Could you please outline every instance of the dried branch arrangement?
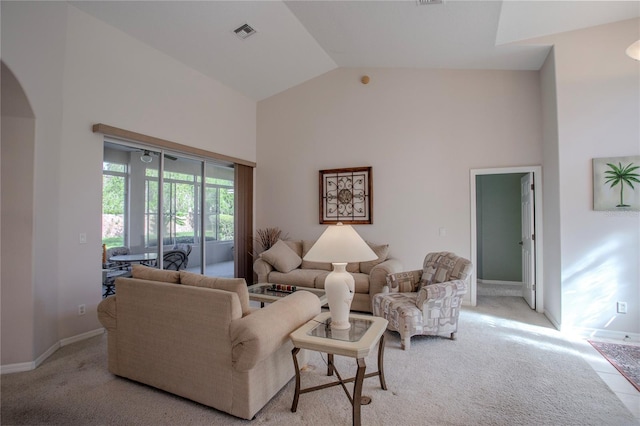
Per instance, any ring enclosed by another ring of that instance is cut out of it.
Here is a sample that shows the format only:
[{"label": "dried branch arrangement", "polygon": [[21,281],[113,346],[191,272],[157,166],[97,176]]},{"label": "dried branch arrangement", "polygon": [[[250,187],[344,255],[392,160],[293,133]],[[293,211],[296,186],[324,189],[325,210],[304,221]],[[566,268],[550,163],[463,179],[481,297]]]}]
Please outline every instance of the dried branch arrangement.
[{"label": "dried branch arrangement", "polygon": [[261,249],[260,252],[265,251],[269,249],[280,239],[286,239],[288,235],[282,236],[282,232],[279,228],[275,227],[269,227],[265,228],[256,230],[256,236],[254,240]]}]

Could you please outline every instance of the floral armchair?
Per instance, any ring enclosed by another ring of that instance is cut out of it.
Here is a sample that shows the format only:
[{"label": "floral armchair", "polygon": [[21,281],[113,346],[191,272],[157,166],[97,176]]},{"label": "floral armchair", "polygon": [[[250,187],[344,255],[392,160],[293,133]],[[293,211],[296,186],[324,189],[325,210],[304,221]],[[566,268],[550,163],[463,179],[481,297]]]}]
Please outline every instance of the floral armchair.
[{"label": "floral armchair", "polygon": [[467,292],[468,280],[472,270],[472,262],[449,252],[428,253],[423,264],[423,269],[387,275],[388,292],[374,295],[372,301],[373,314],[388,320],[388,329],[400,333],[403,348],[409,351],[411,335],[447,335],[455,341],[462,296]]}]

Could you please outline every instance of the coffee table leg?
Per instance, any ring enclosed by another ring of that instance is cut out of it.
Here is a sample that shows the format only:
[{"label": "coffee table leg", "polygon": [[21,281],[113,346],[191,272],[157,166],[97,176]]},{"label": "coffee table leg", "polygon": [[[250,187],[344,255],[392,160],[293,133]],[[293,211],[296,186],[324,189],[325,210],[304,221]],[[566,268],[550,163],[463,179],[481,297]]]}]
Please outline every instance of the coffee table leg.
[{"label": "coffee table leg", "polygon": [[296,412],[300,393],[300,389],[301,383],[300,372],[297,357],[297,355],[300,350],[300,348],[293,347],[292,354],[295,370],[295,374],[296,380],[294,397],[291,409],[292,412]]},{"label": "coffee table leg", "polygon": [[379,343],[378,352],[378,368],[381,388],[386,391],[387,389],[386,383],[384,375],[384,352],[385,344],[384,339],[385,337],[383,333],[380,339]]},{"label": "coffee table leg", "polygon": [[362,393],[363,381],[365,374],[366,366],[364,358],[358,358],[357,361],[358,367],[356,375],[354,384],[353,405],[353,414],[352,412],[353,424],[355,426],[361,426],[361,405]]}]

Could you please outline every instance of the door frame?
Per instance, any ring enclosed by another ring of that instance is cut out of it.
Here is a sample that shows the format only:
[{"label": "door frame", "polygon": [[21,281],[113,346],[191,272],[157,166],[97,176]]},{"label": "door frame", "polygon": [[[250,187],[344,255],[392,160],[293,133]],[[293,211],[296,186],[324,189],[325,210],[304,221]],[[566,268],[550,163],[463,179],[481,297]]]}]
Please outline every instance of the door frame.
[{"label": "door frame", "polygon": [[522,166],[520,167],[490,168],[484,169],[470,169],[470,199],[471,221],[471,236],[470,234],[471,245],[470,249],[473,266],[473,270],[470,281],[470,298],[469,302],[472,306],[476,306],[477,302],[477,221],[476,177],[480,175],[512,174],[519,173],[533,173],[534,181],[534,219],[535,241],[536,311],[540,313],[544,313],[543,296],[543,229],[543,218],[542,213],[543,209],[542,192],[542,166]]}]

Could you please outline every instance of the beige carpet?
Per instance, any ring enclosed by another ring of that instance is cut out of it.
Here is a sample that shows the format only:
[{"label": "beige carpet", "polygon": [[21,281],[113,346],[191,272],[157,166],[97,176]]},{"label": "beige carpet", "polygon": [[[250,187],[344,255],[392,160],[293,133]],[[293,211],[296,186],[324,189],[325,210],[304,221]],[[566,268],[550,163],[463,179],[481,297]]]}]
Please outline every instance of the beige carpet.
[{"label": "beige carpet", "polygon": [[[363,394],[373,397],[371,405],[362,407],[362,425],[637,425],[632,415],[569,343],[560,336],[544,317],[530,310],[520,297],[480,298],[477,308],[464,308],[457,341],[428,337],[413,337],[411,351],[401,351],[397,333],[387,332],[385,368],[388,391],[380,390],[377,378],[366,379]],[[263,408],[252,422],[241,420],[201,405],[110,374],[106,370],[106,337],[99,336],[60,349],[35,371],[4,375],[1,379],[1,425],[207,425],[250,424],[287,425],[351,425],[351,408],[340,386],[301,396],[297,413],[290,412],[294,384],[293,380]],[[303,387],[326,382],[324,359],[315,353],[303,379]],[[353,360],[336,356],[336,362],[343,377],[355,371]],[[373,356],[367,359],[368,365],[376,364]]]}]

